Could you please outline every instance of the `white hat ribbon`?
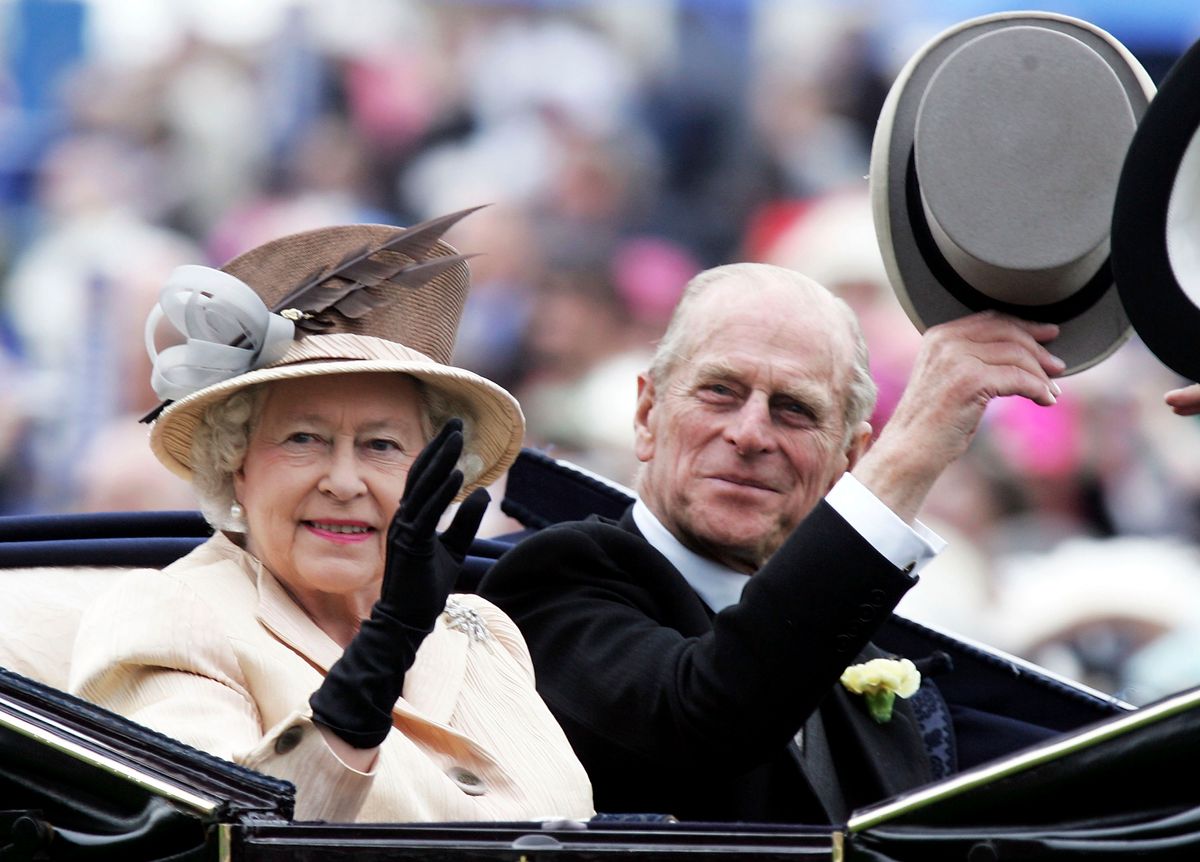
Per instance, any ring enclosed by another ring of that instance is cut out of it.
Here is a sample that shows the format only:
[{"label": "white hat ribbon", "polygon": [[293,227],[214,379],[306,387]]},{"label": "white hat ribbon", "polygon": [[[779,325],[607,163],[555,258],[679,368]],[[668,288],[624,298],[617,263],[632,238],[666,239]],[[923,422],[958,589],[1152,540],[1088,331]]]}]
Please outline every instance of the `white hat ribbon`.
[{"label": "white hat ribbon", "polygon": [[[292,321],[270,311],[259,296],[241,280],[220,270],[198,265],[186,265],[175,268],[160,293],[159,302],[150,312],[145,327],[146,350],[154,365],[151,377],[152,388],[161,399],[177,400],[208,386],[274,362],[283,357],[294,338],[295,328]],[[157,326],[164,315],[187,340],[158,352],[153,341]]]}]

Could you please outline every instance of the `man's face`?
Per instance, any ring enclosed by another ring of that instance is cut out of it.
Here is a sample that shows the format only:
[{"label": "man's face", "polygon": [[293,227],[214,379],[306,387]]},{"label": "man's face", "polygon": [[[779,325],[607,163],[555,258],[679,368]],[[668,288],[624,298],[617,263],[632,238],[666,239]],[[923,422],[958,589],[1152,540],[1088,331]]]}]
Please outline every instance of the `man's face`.
[{"label": "man's face", "polygon": [[748,288],[741,277],[710,286],[689,312],[686,352],[658,389],[645,377],[639,379],[635,454],[645,463],[639,484],[639,492],[653,513],[686,547],[745,572],[753,572],[767,559],[848,468],[869,434],[867,425],[857,432],[848,452],[844,414],[853,350],[847,323],[825,296],[815,299],[773,286]]}]

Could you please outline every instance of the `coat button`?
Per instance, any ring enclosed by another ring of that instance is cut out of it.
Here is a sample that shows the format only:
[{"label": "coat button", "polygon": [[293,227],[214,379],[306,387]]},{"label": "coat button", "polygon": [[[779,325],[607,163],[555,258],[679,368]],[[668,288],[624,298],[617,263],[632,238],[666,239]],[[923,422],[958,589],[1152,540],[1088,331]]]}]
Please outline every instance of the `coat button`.
[{"label": "coat button", "polygon": [[469,795],[476,796],[483,795],[485,791],[483,782],[479,776],[467,769],[460,767],[454,767],[447,774],[463,792]]},{"label": "coat button", "polygon": [[274,751],[278,754],[287,754],[296,748],[302,740],[304,733],[303,728],[298,725],[294,725],[281,733],[277,738],[274,744]]}]

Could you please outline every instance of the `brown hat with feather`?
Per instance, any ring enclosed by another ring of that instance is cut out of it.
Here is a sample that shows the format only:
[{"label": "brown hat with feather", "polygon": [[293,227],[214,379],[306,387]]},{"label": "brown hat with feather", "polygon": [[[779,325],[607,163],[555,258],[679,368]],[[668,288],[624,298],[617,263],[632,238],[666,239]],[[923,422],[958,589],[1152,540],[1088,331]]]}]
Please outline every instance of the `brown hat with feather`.
[{"label": "brown hat with feather", "polygon": [[[519,453],[524,430],[523,415],[513,395],[487,379],[449,364],[457,329],[469,287],[467,260],[439,236],[471,210],[463,210],[404,229],[383,225],[352,225],[323,228],[282,237],[249,250],[217,270],[199,266],[182,266],[171,275],[146,323],[147,349],[155,365],[151,384],[164,403],[144,420],[153,422],[151,446],[158,459],[177,475],[190,480],[192,437],[205,409],[246,387],[290,378],[351,373],[404,373],[442,394],[465,421],[467,458],[479,469],[469,469],[461,496],[500,477]],[[158,324],[165,315],[187,340],[158,352],[153,343]]]}]

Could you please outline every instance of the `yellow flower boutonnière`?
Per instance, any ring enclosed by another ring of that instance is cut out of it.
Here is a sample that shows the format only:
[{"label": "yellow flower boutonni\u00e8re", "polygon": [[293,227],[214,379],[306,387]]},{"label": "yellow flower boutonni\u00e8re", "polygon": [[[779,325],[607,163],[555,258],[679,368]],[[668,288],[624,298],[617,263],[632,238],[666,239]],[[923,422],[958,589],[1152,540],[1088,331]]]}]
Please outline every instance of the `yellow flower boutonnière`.
[{"label": "yellow flower boutonni\u00e8re", "polygon": [[891,719],[895,697],[908,698],[918,690],[921,680],[921,674],[910,659],[894,659],[878,658],[867,662],[850,666],[841,675],[840,682],[848,691],[865,696],[870,715],[878,723],[886,723]]}]

